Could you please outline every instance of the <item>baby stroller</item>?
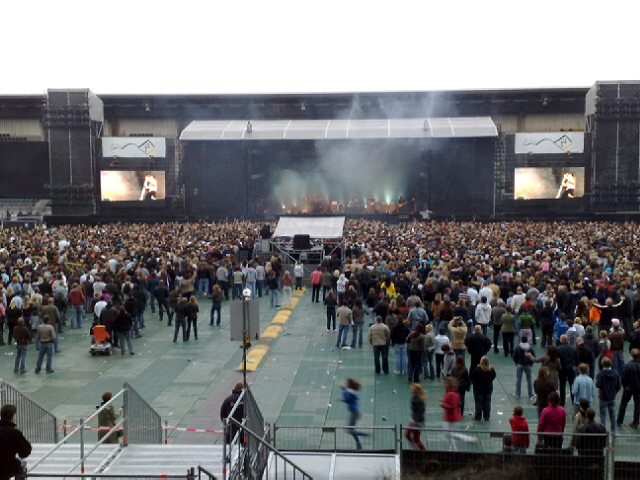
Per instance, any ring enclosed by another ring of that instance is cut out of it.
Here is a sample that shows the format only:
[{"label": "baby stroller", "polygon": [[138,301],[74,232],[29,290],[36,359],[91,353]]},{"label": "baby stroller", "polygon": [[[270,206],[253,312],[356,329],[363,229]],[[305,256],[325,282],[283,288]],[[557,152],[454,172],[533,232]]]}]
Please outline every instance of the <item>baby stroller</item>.
[{"label": "baby stroller", "polygon": [[97,324],[91,327],[92,343],[89,351],[92,356],[99,354],[112,355],[113,353],[113,348],[110,340],[110,336],[105,326],[100,324]]}]

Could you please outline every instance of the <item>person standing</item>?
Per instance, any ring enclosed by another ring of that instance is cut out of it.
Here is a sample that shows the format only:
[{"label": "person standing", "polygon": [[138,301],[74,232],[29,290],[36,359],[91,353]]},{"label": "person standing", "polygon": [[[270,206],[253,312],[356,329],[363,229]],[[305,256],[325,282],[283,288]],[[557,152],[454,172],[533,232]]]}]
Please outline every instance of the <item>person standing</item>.
[{"label": "person standing", "polygon": [[363,328],[365,319],[366,311],[360,299],[357,299],[353,308],[352,309],[352,317],[353,321],[352,334],[353,335],[352,340],[351,348],[355,348],[357,343],[359,344],[359,348],[362,348],[363,342]]},{"label": "person standing", "polygon": [[345,386],[342,387],[342,401],[347,404],[348,414],[349,412],[348,427],[348,433],[352,435],[356,443],[356,447],[358,450],[362,450],[362,445],[360,439],[361,436],[368,436],[368,434],[355,429],[358,420],[361,416],[359,404],[359,396],[358,392],[361,387],[360,383],[352,378],[347,378]]},{"label": "person standing", "polygon": [[287,306],[292,306],[292,302],[293,280],[289,271],[285,271],[283,275],[281,283],[282,283],[283,300],[282,305]]},{"label": "person standing", "polygon": [[[529,428],[527,420],[523,415],[523,410],[522,406],[516,406],[514,409],[513,415],[509,420],[512,432],[513,443],[516,453],[525,454],[530,444]],[[515,433],[517,432],[523,432],[521,433]]]},{"label": "person standing", "polygon": [[457,356],[455,359],[455,363],[453,369],[451,373],[456,380],[458,385],[458,391],[460,398],[460,410],[462,415],[464,416],[465,397],[467,392],[471,389],[471,384],[468,370],[465,365],[465,358],[462,356]]},{"label": "person standing", "polygon": [[578,372],[579,374],[574,381],[572,388],[573,401],[574,407],[574,413],[577,413],[580,409],[580,403],[584,398],[588,401],[590,406],[592,404],[595,396],[595,383],[588,374],[588,365],[583,363],[578,365]]},{"label": "person standing", "polygon": [[331,330],[336,331],[336,312],[337,302],[334,294],[331,290],[329,292],[324,300],[324,303],[326,307],[327,331]]},{"label": "person standing", "polygon": [[621,378],[621,383],[623,388],[623,392],[617,416],[617,425],[620,426],[623,424],[627,405],[632,397],[634,402],[633,420],[629,426],[637,430],[640,419],[640,349],[632,349],[631,354],[632,360],[625,365],[623,371]]},{"label": "person standing", "polygon": [[237,382],[234,387],[230,395],[226,397],[221,406],[219,415],[221,420],[225,426],[225,443],[230,444],[237,433],[239,427],[232,421],[225,425],[226,421],[233,411],[233,418],[236,422],[241,423],[244,416],[244,403],[241,399],[244,385],[243,382]]},{"label": "person standing", "polygon": [[464,343],[471,357],[469,370],[472,372],[479,363],[481,358],[489,352],[491,348],[491,340],[484,334],[480,325],[476,325],[474,328],[474,333],[466,338]]},{"label": "person standing", "polygon": [[466,348],[465,343],[466,338],[467,334],[467,327],[461,317],[457,317],[448,322],[448,328],[451,334],[451,347],[456,355],[465,355]]},{"label": "person standing", "polygon": [[436,345],[435,336],[433,332],[433,326],[428,324],[425,328],[425,349],[423,353],[423,370],[425,379],[427,378],[431,380],[435,380],[434,355]]},{"label": "person standing", "polygon": [[562,448],[563,438],[563,434],[566,424],[566,411],[560,404],[560,395],[556,392],[551,392],[548,397],[549,405],[543,409],[538,423],[537,432],[540,434],[546,434],[542,438],[545,447],[553,451],[558,451]]},{"label": "person standing", "polygon": [[420,381],[420,374],[422,370],[422,366],[423,360],[422,356],[425,349],[425,335],[424,324],[419,323],[413,332],[408,335],[407,340],[408,370],[408,377],[410,382],[416,383]]},{"label": "person standing", "polygon": [[[229,273],[225,263],[223,263],[216,269],[216,277],[217,283],[220,287],[223,293],[226,300],[229,300]],[[172,324],[170,320],[169,325]]]},{"label": "person standing", "polygon": [[259,299],[260,297],[261,299],[264,288],[264,284],[266,279],[266,271],[264,265],[260,262],[256,262],[256,288]]},{"label": "person standing", "polygon": [[620,378],[616,371],[611,368],[612,363],[610,359],[605,357],[602,361],[602,367],[596,378],[596,386],[598,390],[600,418],[601,423],[606,427],[606,418],[608,413],[610,420],[610,430],[614,435],[616,431],[615,398],[621,387]]},{"label": "person standing", "polygon": [[303,265],[301,261],[297,261],[294,267],[295,290],[302,290],[302,284],[304,272],[304,269]]},{"label": "person standing", "polygon": [[[562,335],[560,338],[560,345],[557,349],[561,365],[561,369],[559,373],[559,383],[560,405],[564,407],[566,396],[566,384],[569,383],[569,391],[572,392],[572,389],[575,378],[575,370],[577,366],[577,353],[575,347],[568,344],[568,339],[566,335]],[[573,404],[573,395],[571,392],[571,400]]]},{"label": "person standing", "polygon": [[[251,298],[254,299],[257,297],[257,290],[256,286],[257,282],[257,272],[255,268],[254,264],[250,263],[246,269],[244,273],[245,278],[246,282],[246,286],[251,292]],[[283,284],[284,286],[284,281]]]},{"label": "person standing", "polygon": [[168,316],[168,322],[167,326],[172,326],[172,322],[180,299],[179,287],[175,285],[169,294],[169,298],[168,303],[169,307]]},{"label": "person standing", "polygon": [[488,332],[488,326],[490,322],[491,318],[491,307],[486,296],[482,296],[479,303],[476,308],[475,313],[475,320],[477,325],[482,327],[482,334],[486,336]]},{"label": "person standing", "polygon": [[427,450],[421,440],[421,430],[424,426],[426,405],[425,407],[426,394],[422,388],[418,383],[413,383],[410,388],[410,392],[412,396],[410,405],[411,411],[411,419],[409,423],[409,427],[406,431],[405,436],[409,442],[420,450]]},{"label": "person standing", "polygon": [[[56,333],[61,333],[62,327],[60,321],[60,313],[58,307],[54,303],[54,299],[50,297],[47,300],[47,305],[42,308],[41,314],[41,318],[48,317],[50,324],[56,331]],[[54,349],[56,353],[60,353],[58,341],[57,335],[54,342]],[[35,341],[38,342],[39,340]]]},{"label": "person standing", "polygon": [[435,349],[436,375],[437,378],[441,378],[441,374],[444,362],[445,355],[442,348],[445,344],[450,349],[450,341],[449,337],[445,333],[445,329],[440,327],[438,335],[435,338]]},{"label": "person standing", "polygon": [[276,270],[272,270],[269,274],[269,276],[267,281],[268,287],[270,294],[270,306],[273,308],[280,308],[279,295],[279,284]]},{"label": "person standing", "polygon": [[13,332],[16,345],[16,356],[15,360],[14,373],[19,373],[23,374],[27,372],[26,367],[26,359],[28,346],[32,338],[31,330],[26,325],[24,318],[19,318],[16,326]]},{"label": "person standing", "polygon": [[14,477],[20,478],[20,475],[26,474],[26,469],[24,459],[31,455],[32,447],[30,443],[24,436],[14,423],[17,412],[17,406],[10,404],[4,404],[0,410],[0,478],[4,480]]},{"label": "person standing", "polygon": [[168,299],[169,301],[169,290],[166,285],[164,280],[160,279],[158,284],[153,291],[152,295],[156,300],[158,304],[159,317],[159,321],[162,322],[164,313],[165,311],[170,320],[170,313]]},{"label": "person standing", "polygon": [[199,311],[199,306],[195,295],[192,294],[186,307],[187,323],[187,332],[186,330],[187,341],[190,337],[192,329],[194,333],[194,339],[198,341],[197,319]]},{"label": "person standing", "polygon": [[491,405],[491,400],[493,389],[493,382],[496,377],[496,373],[489,363],[489,359],[486,355],[481,358],[480,363],[470,374],[470,379],[473,386],[473,390],[475,403],[475,415],[474,419],[478,421],[484,418],[485,422],[490,419]]},{"label": "person standing", "polygon": [[612,326],[612,330],[608,337],[610,344],[610,350],[613,357],[613,367],[619,375],[621,375],[624,367],[624,352],[625,333],[620,326],[620,320],[615,318],[611,320]]},{"label": "person standing", "polygon": [[578,435],[575,441],[575,446],[580,456],[595,459],[603,456],[603,449],[605,448],[607,440],[606,430],[603,425],[595,421],[595,411],[591,408],[586,409],[586,422],[581,425],[577,431]]},{"label": "person standing", "polygon": [[347,343],[349,330],[352,322],[352,311],[348,306],[346,300],[343,300],[341,305],[337,311],[337,315],[339,327],[337,340],[336,347],[347,347]]},{"label": "person standing", "polygon": [[[101,428],[98,432],[98,441],[108,435],[108,438],[102,443],[115,444],[119,443],[118,438],[118,432],[114,431],[109,434],[109,430],[115,426],[119,415],[115,410],[113,404],[111,404],[98,413],[98,424]],[[98,408],[103,406],[112,399],[113,395],[112,392],[105,392],[102,396],[102,403]]]},{"label": "person standing", "polygon": [[188,302],[186,297],[182,297],[176,307],[175,314],[176,314],[174,335],[173,342],[175,343],[177,339],[180,329],[182,329],[182,336],[183,342],[189,341],[187,329]]},{"label": "person standing", "polygon": [[542,366],[538,372],[538,376],[533,385],[536,398],[536,404],[539,419],[542,412],[548,405],[548,397],[551,392],[555,392],[557,388],[554,382],[550,378],[549,368]]},{"label": "person standing", "polygon": [[502,333],[504,353],[505,357],[512,355],[514,350],[515,324],[515,317],[511,310],[511,306],[506,306],[505,309],[506,311],[501,318],[502,324],[501,333]]},{"label": "person standing", "polygon": [[491,310],[491,320],[493,324],[493,345],[495,353],[499,353],[499,346],[498,346],[502,324],[502,316],[506,313],[506,309],[502,298],[498,298],[497,303]]},{"label": "person standing", "polygon": [[80,285],[81,284],[74,284],[71,290],[68,295],[68,299],[72,306],[73,314],[71,322],[71,329],[81,329],[83,325],[83,312],[86,300],[85,296]]},{"label": "person standing", "polygon": [[132,344],[132,335],[133,320],[130,314],[126,310],[123,305],[118,308],[118,313],[115,319],[115,324],[114,326],[118,341],[121,350],[121,354],[125,355],[125,346],[128,347],[130,355],[134,355]]},{"label": "person standing", "polygon": [[390,332],[388,327],[383,322],[383,318],[379,316],[376,319],[376,324],[370,327],[368,337],[369,342],[373,347],[375,373],[380,375],[381,369],[380,361],[382,358],[382,370],[385,374],[389,374],[388,361],[388,351],[390,339]]},{"label": "person standing", "polygon": [[310,279],[312,286],[312,303],[314,302],[319,303],[319,298],[322,281],[322,271],[319,265],[316,270],[311,273]]},{"label": "person standing", "polygon": [[47,358],[46,365],[46,373],[54,373],[52,365],[54,343],[57,336],[54,327],[49,324],[50,320],[48,316],[42,316],[42,323],[38,328],[36,334],[38,337],[40,344],[40,348],[35,371],[36,375],[40,373],[45,354]]},{"label": "person standing", "polygon": [[516,388],[514,396],[519,399],[521,392],[521,384],[523,371],[525,373],[527,382],[528,395],[532,400],[534,396],[532,381],[532,375],[531,368],[533,364],[532,356],[535,357],[535,353],[530,344],[526,341],[527,337],[523,333],[521,328],[520,334],[521,336],[521,341],[514,351],[513,360],[517,367]]},{"label": "person standing", "polygon": [[212,304],[210,316],[210,326],[214,326],[215,317],[216,312],[217,316],[216,326],[220,326],[221,320],[221,308],[223,297],[222,290],[218,285],[214,285],[213,290],[211,297]]}]

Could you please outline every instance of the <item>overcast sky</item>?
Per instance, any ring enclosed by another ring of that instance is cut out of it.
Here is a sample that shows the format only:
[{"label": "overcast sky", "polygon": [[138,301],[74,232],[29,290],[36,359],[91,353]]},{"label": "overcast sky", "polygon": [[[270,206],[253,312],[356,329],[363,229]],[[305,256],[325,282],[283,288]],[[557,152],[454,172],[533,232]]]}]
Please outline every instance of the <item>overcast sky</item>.
[{"label": "overcast sky", "polygon": [[39,94],[50,88],[89,88],[97,94],[118,93],[275,93],[538,88],[543,87],[588,87],[598,80],[640,80],[637,3],[617,1],[517,1],[356,1],[352,0],[294,1],[214,0],[148,1],[144,0],[74,1],[6,0],[0,9],[0,94]]}]

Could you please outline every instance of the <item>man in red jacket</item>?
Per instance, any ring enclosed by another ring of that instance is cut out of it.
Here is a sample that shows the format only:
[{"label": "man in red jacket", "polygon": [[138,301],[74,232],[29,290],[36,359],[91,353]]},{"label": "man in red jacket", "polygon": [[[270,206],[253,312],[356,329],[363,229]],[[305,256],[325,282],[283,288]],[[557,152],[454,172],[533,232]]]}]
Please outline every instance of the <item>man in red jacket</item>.
[{"label": "man in red jacket", "polygon": [[74,329],[82,328],[83,324],[83,312],[86,298],[79,284],[74,284],[72,289],[68,295],[69,302],[72,304],[73,314],[71,322],[71,328]]}]

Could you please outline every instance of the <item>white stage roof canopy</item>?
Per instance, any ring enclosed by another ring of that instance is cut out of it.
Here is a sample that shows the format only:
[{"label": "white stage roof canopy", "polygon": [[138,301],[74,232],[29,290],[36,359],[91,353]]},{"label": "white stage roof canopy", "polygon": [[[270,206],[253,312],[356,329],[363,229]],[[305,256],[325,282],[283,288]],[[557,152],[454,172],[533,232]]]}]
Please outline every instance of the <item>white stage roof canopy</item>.
[{"label": "white stage roof canopy", "polygon": [[342,238],[343,234],[345,220],[345,216],[330,216],[328,217],[281,217],[279,221],[273,236],[275,238],[288,237],[292,237],[296,235],[308,235],[312,239],[327,239]]},{"label": "white stage roof canopy", "polygon": [[180,140],[198,140],[203,141],[226,140],[308,140],[341,139],[404,138],[454,138],[477,137],[494,137],[498,135],[497,128],[490,117],[454,117],[448,118],[369,119],[339,120],[194,120],[181,132]]}]

